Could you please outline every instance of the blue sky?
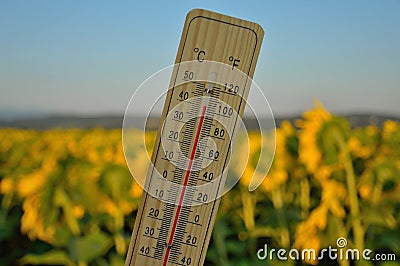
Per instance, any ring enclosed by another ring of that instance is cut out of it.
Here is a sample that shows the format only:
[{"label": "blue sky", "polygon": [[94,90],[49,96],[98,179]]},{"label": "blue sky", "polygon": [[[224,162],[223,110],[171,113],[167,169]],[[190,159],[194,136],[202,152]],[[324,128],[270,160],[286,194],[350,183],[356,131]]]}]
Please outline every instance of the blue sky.
[{"label": "blue sky", "polygon": [[275,115],[296,114],[312,106],[313,100],[317,98],[330,110],[337,113],[360,112],[400,114],[400,1],[396,0],[374,1],[285,1],[238,1],[234,0],[150,1],[36,1],[0,1],[0,110],[41,110],[59,113],[94,114],[103,113],[122,113],[136,87],[151,74],[173,63],[176,53],[186,13],[193,8],[203,8],[257,22],[262,25],[266,32],[254,79],[266,94]]}]

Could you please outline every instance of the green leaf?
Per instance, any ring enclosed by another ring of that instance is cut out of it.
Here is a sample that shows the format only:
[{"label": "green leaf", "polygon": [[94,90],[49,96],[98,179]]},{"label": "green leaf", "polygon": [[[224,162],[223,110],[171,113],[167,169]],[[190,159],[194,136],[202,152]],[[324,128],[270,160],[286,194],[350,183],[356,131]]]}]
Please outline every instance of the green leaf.
[{"label": "green leaf", "polygon": [[392,251],[396,251],[400,250],[400,246],[399,235],[393,232],[387,232],[383,234],[377,237],[377,238],[375,241],[375,247],[380,248],[388,248],[392,250]]},{"label": "green leaf", "polygon": [[341,139],[346,140],[349,133],[349,127],[348,123],[345,119],[338,117],[332,117],[329,121],[325,122],[321,128],[318,134],[318,144],[321,149],[323,153],[323,158],[325,163],[329,165],[339,162],[339,150],[337,140],[335,141],[336,138],[343,138]]},{"label": "green leaf", "polygon": [[111,165],[106,167],[102,174],[100,178],[100,183],[101,189],[109,194],[113,199],[118,200],[122,198],[127,196],[131,187],[132,179],[130,175],[128,170],[124,167],[115,165]]},{"label": "green leaf", "polygon": [[113,255],[111,258],[110,263],[111,266],[123,266],[125,263],[125,257],[122,257],[117,255]]},{"label": "green leaf", "polygon": [[59,250],[52,250],[45,253],[39,255],[31,254],[26,255],[19,260],[19,263],[22,265],[32,264],[33,265],[74,265],[74,264],[69,258],[65,251]]},{"label": "green leaf", "polygon": [[54,201],[55,206],[60,206],[63,210],[63,212],[66,224],[74,235],[79,235],[81,231],[77,219],[74,217],[72,209],[72,202],[68,195],[67,194],[62,188],[58,188],[55,192]]},{"label": "green leaf", "polygon": [[293,154],[292,155],[297,157],[298,155],[298,151],[299,141],[297,136],[295,135],[290,135],[292,136],[288,136],[286,139],[285,147],[289,153]]},{"label": "green leaf", "polygon": [[400,262],[392,261],[387,261],[383,262],[380,264],[378,265],[385,266],[400,266]]},{"label": "green leaf", "polygon": [[17,230],[19,223],[19,219],[20,219],[19,215],[12,214],[8,214],[8,211],[5,209],[0,209],[0,240],[5,240],[12,236],[13,232],[14,234]]},{"label": "green leaf", "polygon": [[392,212],[391,214],[390,210],[387,210],[383,207],[380,206],[376,207],[371,207],[363,213],[360,216],[364,223],[368,225],[376,225],[388,228],[389,226],[390,228],[390,223],[388,223],[388,217],[392,217]]},{"label": "green leaf", "polygon": [[96,232],[79,238],[72,238],[68,246],[69,253],[70,253],[72,258],[77,261],[82,262],[89,262],[97,257],[104,256],[108,251],[113,244],[113,240],[104,233],[100,232]]},{"label": "green leaf", "polygon": [[56,230],[55,236],[55,240],[53,245],[57,247],[65,247],[68,245],[69,241],[72,236],[72,234],[65,225],[61,225],[63,226],[59,226]]}]

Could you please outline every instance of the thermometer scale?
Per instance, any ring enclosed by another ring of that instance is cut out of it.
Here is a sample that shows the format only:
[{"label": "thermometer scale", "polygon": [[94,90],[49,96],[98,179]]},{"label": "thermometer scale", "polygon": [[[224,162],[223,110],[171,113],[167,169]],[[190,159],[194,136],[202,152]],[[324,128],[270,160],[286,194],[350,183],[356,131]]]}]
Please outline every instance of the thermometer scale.
[{"label": "thermometer scale", "polygon": [[200,9],[196,9],[189,12],[186,19],[172,75],[151,160],[152,164],[149,169],[125,263],[126,266],[135,265],[203,265],[227,175],[227,170],[235,137],[239,127],[249,91],[263,37],[263,30],[258,24]]}]

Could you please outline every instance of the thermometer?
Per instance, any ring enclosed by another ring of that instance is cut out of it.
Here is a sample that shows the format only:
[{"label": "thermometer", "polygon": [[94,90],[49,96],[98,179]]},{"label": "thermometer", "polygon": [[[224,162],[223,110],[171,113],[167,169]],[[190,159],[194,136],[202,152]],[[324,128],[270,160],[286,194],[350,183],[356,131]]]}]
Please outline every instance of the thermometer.
[{"label": "thermometer", "polygon": [[184,265],[203,265],[228,171],[228,167],[236,134],[240,126],[241,119],[245,106],[263,37],[263,30],[258,24],[196,8],[188,13],[183,30],[171,79],[152,156],[140,205],[138,211],[125,265]]}]

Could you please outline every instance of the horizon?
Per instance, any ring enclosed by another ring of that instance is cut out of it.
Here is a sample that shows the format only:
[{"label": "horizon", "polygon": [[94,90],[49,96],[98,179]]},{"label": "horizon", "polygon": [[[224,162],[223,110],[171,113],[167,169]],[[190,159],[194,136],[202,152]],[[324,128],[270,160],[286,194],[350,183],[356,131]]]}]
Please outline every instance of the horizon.
[{"label": "horizon", "polygon": [[[90,129],[94,128],[113,129],[124,129],[124,120],[121,114],[117,115],[99,115],[89,116],[75,115],[69,116],[65,115],[50,115],[26,117],[21,117],[10,119],[2,119],[0,115],[0,128],[13,128],[39,130],[64,129]],[[389,120],[400,122],[400,116],[394,116],[370,114],[352,114],[342,115],[334,114],[347,120],[349,126],[353,128],[358,127],[372,126],[382,127],[385,122]],[[277,116],[273,117],[274,123],[270,121],[271,117],[257,117],[259,118],[244,116],[243,120],[248,130],[260,130],[260,121],[263,130],[269,130],[275,127],[279,127],[283,121],[290,121],[295,127],[297,119],[302,119],[302,115],[298,114],[293,116]],[[146,130],[158,130],[160,120],[160,116],[154,116],[148,117],[138,115],[134,117],[130,116],[128,121],[129,127],[143,130],[143,127],[146,123]]]},{"label": "horizon", "polygon": [[[110,117],[115,118],[119,117],[123,118],[125,112],[101,112],[85,113],[63,112],[55,112],[40,110],[34,110],[34,112],[27,110],[4,110],[0,109],[0,121],[11,121],[32,119],[61,118],[76,118],[80,119],[91,118],[99,118]],[[383,112],[360,111],[350,112],[331,112],[330,110],[326,110],[334,115],[346,117],[351,116],[367,116],[386,117],[400,119],[400,114],[387,113]],[[274,119],[289,119],[301,117],[303,113],[308,110],[304,110],[303,112],[294,113],[289,113],[274,115]],[[140,118],[147,117],[152,119],[156,118],[157,119],[161,117],[161,114],[155,113],[149,116],[144,113],[139,113],[134,116]],[[254,116],[247,114],[243,114],[243,119],[254,119]],[[271,116],[267,115],[263,116],[262,115],[258,117],[263,119],[267,119]]]}]

